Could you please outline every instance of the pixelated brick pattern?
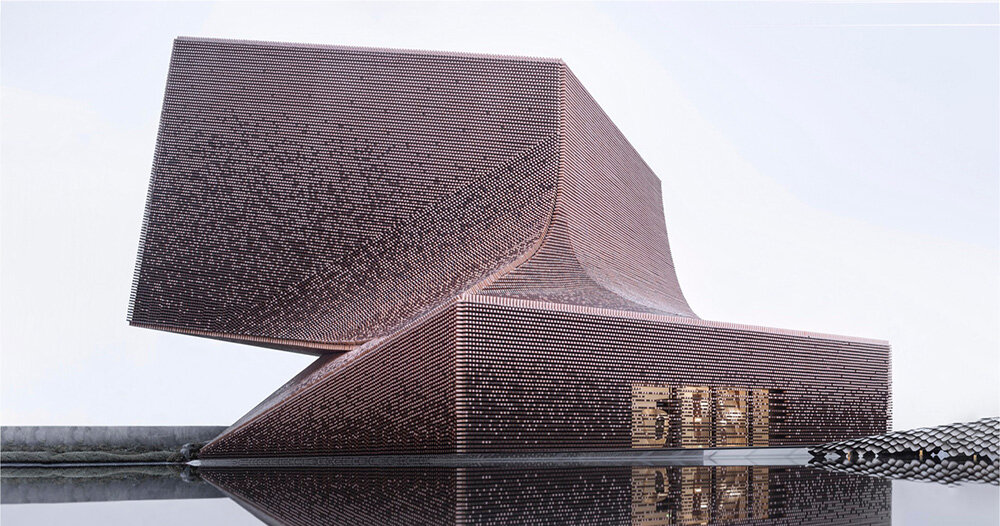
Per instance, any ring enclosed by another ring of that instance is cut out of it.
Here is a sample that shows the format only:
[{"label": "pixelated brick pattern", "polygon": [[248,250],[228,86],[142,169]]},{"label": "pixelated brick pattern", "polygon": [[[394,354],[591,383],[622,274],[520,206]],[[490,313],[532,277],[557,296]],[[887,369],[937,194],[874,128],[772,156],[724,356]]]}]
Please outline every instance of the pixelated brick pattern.
[{"label": "pixelated brick pattern", "polygon": [[768,445],[804,445],[886,431],[889,414],[889,352],[886,343],[700,321],[690,309],[679,287],[668,244],[659,181],[566,66],[559,60],[178,38],[171,62],[130,309],[131,324],[305,352],[327,353],[200,451],[206,457],[501,451],[630,447],[630,394],[636,385],[760,391],[750,400],[768,419],[751,418]]},{"label": "pixelated brick pattern", "polygon": [[694,317],[679,288],[668,245],[658,179],[563,63],[557,60],[178,38],[171,61],[130,312],[132,324],[275,347],[317,352],[346,350],[390,332],[469,289],[482,294]]},{"label": "pixelated brick pattern", "polygon": [[456,294],[518,258],[538,240],[551,211],[557,178],[562,64],[547,60],[178,38],[171,60],[130,313],[130,323],[264,343],[355,342],[367,340]]},{"label": "pixelated brick pattern", "polygon": [[659,180],[567,67],[564,105],[565,119],[562,173],[553,217],[539,250],[529,259],[482,290],[481,294],[613,309],[695,317],[682,294],[674,269],[668,242]]},{"label": "pixelated brick pattern", "polygon": [[634,385],[707,386],[770,390],[771,395],[767,433],[770,446],[812,445],[839,439],[886,432],[889,419],[889,357],[886,343],[738,326],[654,315],[642,315],[479,296],[434,313],[400,334],[361,347],[321,366],[293,389],[285,389],[278,404],[254,414],[200,450],[203,457],[313,456],[382,453],[458,453],[628,449],[632,447],[632,394]]},{"label": "pixelated brick pattern", "polygon": [[335,357],[322,357],[307,371],[200,450],[199,457],[315,456],[337,452],[352,452],[356,454],[454,452],[457,446],[455,327],[456,316],[453,304],[432,314],[422,321],[386,339],[371,342],[354,351]]},{"label": "pixelated brick pattern", "polygon": [[[632,390],[635,385],[694,386],[769,390],[771,394],[769,446],[807,445],[886,431],[889,414],[889,357],[885,343],[726,327],[722,324],[694,324],[679,318],[618,316],[526,302],[504,303],[485,299],[459,304],[459,444],[463,451],[515,452],[519,450],[626,449],[632,447]],[[683,447],[680,442],[666,447]]]}]

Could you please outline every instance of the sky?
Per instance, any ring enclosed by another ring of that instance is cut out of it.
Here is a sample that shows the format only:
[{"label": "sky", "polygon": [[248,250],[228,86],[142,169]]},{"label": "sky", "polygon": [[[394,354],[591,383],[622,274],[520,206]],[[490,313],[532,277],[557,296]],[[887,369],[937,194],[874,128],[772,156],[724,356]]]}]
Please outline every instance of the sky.
[{"label": "sky", "polygon": [[14,425],[227,425],[312,361],[308,356],[127,327],[127,306],[172,40],[181,35],[562,57],[661,179],[674,261],[683,290],[695,312],[705,319],[886,339],[893,345],[893,427],[903,429],[1000,415],[1000,279],[1000,67],[997,5],[989,3],[710,2],[628,3],[217,3],[4,3],[0,11],[0,424]]}]

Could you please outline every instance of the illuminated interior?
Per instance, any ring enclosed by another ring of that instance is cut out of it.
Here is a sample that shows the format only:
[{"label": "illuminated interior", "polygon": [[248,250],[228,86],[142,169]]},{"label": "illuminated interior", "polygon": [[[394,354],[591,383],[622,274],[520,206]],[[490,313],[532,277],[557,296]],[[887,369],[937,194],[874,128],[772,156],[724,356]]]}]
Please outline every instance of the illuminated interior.
[{"label": "illuminated interior", "polygon": [[745,389],[726,387],[632,385],[632,448],[643,448],[763,447],[769,444],[770,408],[771,391],[762,389]]}]

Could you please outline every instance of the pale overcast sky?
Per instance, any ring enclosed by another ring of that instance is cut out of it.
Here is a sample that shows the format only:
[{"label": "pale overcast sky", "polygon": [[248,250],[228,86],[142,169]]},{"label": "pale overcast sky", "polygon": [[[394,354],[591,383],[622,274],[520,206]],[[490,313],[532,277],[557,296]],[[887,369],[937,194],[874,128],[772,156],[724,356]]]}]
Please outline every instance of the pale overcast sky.
[{"label": "pale overcast sky", "polygon": [[180,35],[563,57],[663,181],[666,217],[679,278],[693,309],[707,319],[888,339],[893,346],[895,428],[934,425],[998,414],[1000,166],[998,19],[996,3],[765,3],[463,4],[20,3],[2,2],[0,61],[2,148],[0,162],[0,367],[2,424],[230,424],[307,364],[310,357],[128,327],[124,321],[172,39]]}]

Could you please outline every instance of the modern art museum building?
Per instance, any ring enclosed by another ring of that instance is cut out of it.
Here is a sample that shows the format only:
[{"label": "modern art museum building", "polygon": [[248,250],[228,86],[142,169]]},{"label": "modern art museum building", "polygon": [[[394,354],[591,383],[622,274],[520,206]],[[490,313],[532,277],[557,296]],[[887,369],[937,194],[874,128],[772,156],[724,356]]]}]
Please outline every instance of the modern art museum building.
[{"label": "modern art museum building", "polygon": [[887,342],[701,320],[687,304],[673,267],[658,179],[562,61],[549,59],[183,38],[174,42],[128,319],[132,325],[318,355],[316,361],[200,451],[203,458],[401,453],[461,453],[808,445],[887,432],[890,418],[890,356]]}]

